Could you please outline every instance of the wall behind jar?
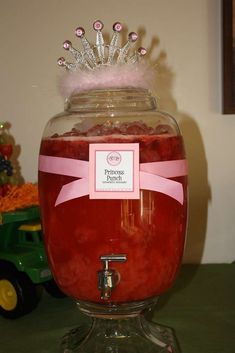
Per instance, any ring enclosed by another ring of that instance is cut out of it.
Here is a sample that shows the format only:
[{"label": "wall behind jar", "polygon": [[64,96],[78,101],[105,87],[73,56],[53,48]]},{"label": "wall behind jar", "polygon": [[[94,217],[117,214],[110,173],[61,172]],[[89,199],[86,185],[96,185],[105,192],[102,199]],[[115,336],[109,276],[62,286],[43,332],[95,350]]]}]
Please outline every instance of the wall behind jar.
[{"label": "wall behind jar", "polygon": [[235,199],[234,184],[235,166],[234,159],[235,141],[234,137],[235,115],[221,115],[221,15],[220,0],[144,0],[127,1],[105,0],[97,2],[90,0],[53,0],[47,1],[31,0],[9,1],[1,1],[0,26],[0,41],[1,45],[0,72],[1,93],[0,98],[0,120],[11,122],[11,132],[15,139],[16,144],[21,146],[19,160],[25,181],[37,181],[37,158],[41,135],[44,127],[49,118],[63,109],[63,100],[58,94],[56,84],[60,71],[56,64],[57,57],[65,54],[60,46],[65,39],[70,39],[78,46],[78,41],[74,37],[74,29],[79,25],[85,27],[89,40],[95,40],[92,24],[95,19],[100,19],[104,22],[106,31],[111,34],[112,24],[118,20],[127,25],[128,31],[137,31],[143,35],[140,44],[149,49],[151,59],[156,65],[158,72],[156,83],[159,106],[176,117],[184,135],[190,168],[190,206],[189,229],[185,257],[185,262],[232,262],[235,258],[235,243],[234,239],[235,217]]}]

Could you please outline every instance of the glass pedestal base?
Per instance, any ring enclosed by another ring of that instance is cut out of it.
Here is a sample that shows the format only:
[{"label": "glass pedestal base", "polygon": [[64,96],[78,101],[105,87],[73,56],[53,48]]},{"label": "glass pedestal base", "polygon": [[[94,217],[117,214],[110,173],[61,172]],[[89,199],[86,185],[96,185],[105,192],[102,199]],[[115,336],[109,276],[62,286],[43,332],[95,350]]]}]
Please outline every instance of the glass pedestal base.
[{"label": "glass pedestal base", "polygon": [[61,353],[144,353],[180,353],[176,338],[172,329],[148,321],[145,317],[144,312],[136,314],[128,315],[101,316],[92,318],[92,323],[78,327],[70,331],[63,337],[61,347]]}]

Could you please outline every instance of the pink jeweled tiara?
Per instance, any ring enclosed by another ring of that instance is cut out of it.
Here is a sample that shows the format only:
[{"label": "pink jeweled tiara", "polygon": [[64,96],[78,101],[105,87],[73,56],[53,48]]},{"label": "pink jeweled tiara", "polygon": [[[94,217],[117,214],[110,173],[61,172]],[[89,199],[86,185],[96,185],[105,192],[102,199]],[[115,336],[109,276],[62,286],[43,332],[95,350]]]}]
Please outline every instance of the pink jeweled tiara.
[{"label": "pink jeweled tiara", "polygon": [[62,95],[67,97],[76,92],[93,89],[119,88],[128,87],[132,87],[149,88],[153,79],[153,70],[145,63],[141,59],[146,53],[146,49],[141,47],[133,52],[131,49],[133,45],[138,39],[138,35],[134,32],[129,33],[127,42],[122,46],[119,45],[120,32],[122,31],[122,24],[118,22],[114,23],[112,37],[110,43],[106,45],[102,32],[103,24],[99,19],[93,23],[93,27],[96,32],[96,42],[93,46],[85,36],[85,30],[81,27],[76,28],[75,35],[81,40],[82,50],[75,49],[70,41],[66,40],[63,44],[63,48],[71,53],[75,59],[74,62],[67,62],[64,57],[58,58],[58,65],[66,68],[66,72],[60,81],[60,90]]},{"label": "pink jeweled tiara", "polygon": [[62,57],[58,59],[58,65],[66,68],[69,70],[74,71],[78,69],[86,69],[90,70],[95,69],[101,66],[105,66],[128,63],[134,63],[138,62],[140,58],[146,54],[146,49],[141,47],[133,54],[129,55],[130,49],[134,42],[138,39],[138,35],[134,32],[129,33],[128,40],[124,46],[120,47],[118,44],[120,32],[122,31],[122,24],[118,22],[114,23],[113,28],[113,33],[110,44],[105,44],[102,32],[104,25],[99,19],[93,23],[93,27],[96,32],[96,45],[91,45],[85,36],[85,30],[81,27],[76,28],[75,33],[78,38],[80,38],[83,48],[82,50],[78,50],[73,47],[71,42],[67,39],[63,44],[63,48],[72,53],[75,59],[75,63],[69,63]]}]

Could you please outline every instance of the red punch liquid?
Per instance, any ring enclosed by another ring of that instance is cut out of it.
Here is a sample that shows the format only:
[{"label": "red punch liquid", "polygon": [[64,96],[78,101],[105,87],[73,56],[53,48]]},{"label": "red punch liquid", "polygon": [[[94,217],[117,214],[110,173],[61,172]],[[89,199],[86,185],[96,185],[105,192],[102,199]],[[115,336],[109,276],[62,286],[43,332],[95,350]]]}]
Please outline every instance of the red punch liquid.
[{"label": "red punch liquid", "polygon": [[[168,196],[156,192],[141,190],[140,200],[91,200],[86,196],[65,202],[55,207],[55,201],[62,186],[76,179],[71,177],[39,172],[39,186],[43,226],[46,246],[49,259],[54,276],[58,284],[66,294],[80,300],[105,303],[100,298],[100,292],[97,285],[98,280],[97,272],[103,268],[100,256],[110,254],[126,254],[128,260],[124,263],[110,263],[110,267],[120,272],[120,282],[113,291],[109,301],[118,302],[140,301],[160,294],[169,288],[174,280],[181,261],[184,245],[187,212],[186,197],[186,177],[174,178],[183,184],[185,195],[185,201],[183,205]],[[183,145],[181,136],[173,136],[167,135],[112,135],[96,137],[70,136],[49,138],[42,141],[40,153],[44,155],[72,158],[88,161],[89,157],[89,143],[140,143],[140,163],[148,162],[174,160],[185,158]]]}]

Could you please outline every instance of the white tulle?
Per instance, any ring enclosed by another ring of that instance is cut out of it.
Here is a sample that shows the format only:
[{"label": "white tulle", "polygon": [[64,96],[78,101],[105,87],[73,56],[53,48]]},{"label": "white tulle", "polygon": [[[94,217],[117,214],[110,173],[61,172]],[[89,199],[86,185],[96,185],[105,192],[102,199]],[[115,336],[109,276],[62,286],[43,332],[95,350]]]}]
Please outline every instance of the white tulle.
[{"label": "white tulle", "polygon": [[153,85],[155,77],[154,69],[149,66],[145,64],[139,63],[134,64],[117,65],[109,66],[105,66],[98,68],[94,70],[88,71],[77,70],[76,72],[67,72],[60,78],[59,83],[59,91],[63,97],[68,97],[75,93],[76,93],[93,89],[124,88],[128,87],[143,88],[151,89]]}]

